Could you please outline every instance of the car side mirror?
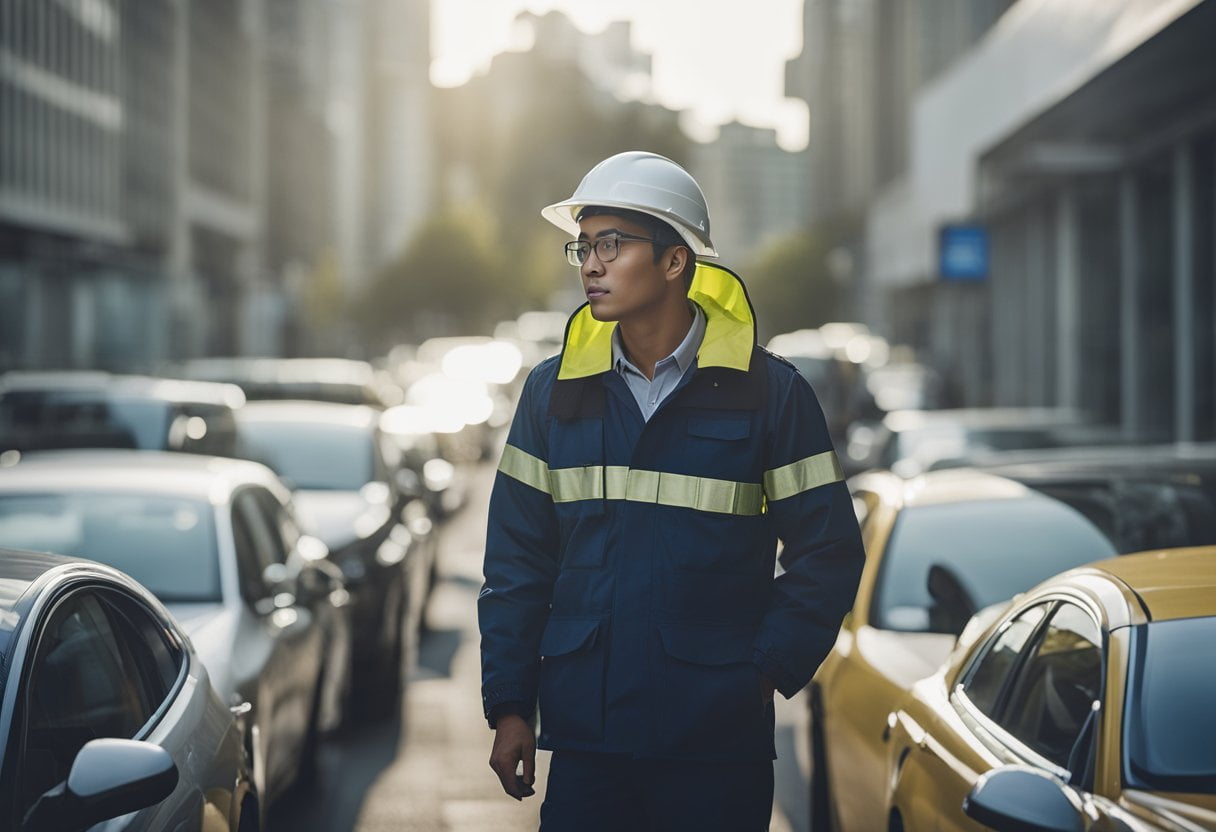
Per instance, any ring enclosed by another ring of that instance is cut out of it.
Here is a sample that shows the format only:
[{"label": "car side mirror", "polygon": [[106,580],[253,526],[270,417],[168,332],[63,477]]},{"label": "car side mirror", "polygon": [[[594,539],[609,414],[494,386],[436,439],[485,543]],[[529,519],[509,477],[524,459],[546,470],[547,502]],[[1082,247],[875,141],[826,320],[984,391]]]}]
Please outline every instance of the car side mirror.
[{"label": "car side mirror", "polygon": [[930,568],[927,575],[926,588],[933,602],[929,610],[929,629],[934,632],[951,634],[957,638],[963,632],[967,623],[977,610],[976,604],[955,571],[946,566],[934,563]]},{"label": "car side mirror", "polygon": [[22,824],[23,830],[53,829],[73,832],[87,829],[99,823],[152,806],[168,797],[177,786],[178,770],[170,755],[162,748],[151,743],[124,739],[96,739],[85,744],[74,760],[67,779],[43,795],[28,812]]},{"label": "car side mirror", "polygon": [[1022,766],[1004,766],[982,775],[963,801],[963,812],[972,819],[999,832],[1081,832],[1083,826],[1081,813],[1069,798],[1064,784],[1038,770]]}]

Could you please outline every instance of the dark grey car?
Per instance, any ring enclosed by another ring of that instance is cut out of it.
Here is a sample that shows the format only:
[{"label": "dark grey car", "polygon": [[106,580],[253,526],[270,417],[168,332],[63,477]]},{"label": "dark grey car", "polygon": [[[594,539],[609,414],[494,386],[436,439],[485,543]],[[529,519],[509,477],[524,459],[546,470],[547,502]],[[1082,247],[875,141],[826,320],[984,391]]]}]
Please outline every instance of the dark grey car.
[{"label": "dark grey car", "polygon": [[399,446],[380,429],[381,412],[364,406],[298,401],[264,401],[248,403],[237,415],[241,445],[249,454],[273,468],[293,489],[292,499],[305,529],[326,543],[331,560],[340,567],[352,600],[355,689],[371,716],[386,717],[395,712],[404,661],[420,621],[436,546],[436,532],[425,503],[401,476]]},{"label": "dark grey car", "polygon": [[177,451],[224,456],[238,456],[233,412],[246,401],[243,392],[235,385],[94,372],[51,371],[47,372],[11,372],[0,376],[0,454],[64,448],[130,448]]},{"label": "dark grey car", "polygon": [[0,548],[0,828],[30,832],[73,832],[93,827],[108,832],[175,829],[258,830],[258,798],[247,772],[240,720],[219,699],[209,682],[207,670],[165,608],[139,584],[116,570],[89,561]]}]

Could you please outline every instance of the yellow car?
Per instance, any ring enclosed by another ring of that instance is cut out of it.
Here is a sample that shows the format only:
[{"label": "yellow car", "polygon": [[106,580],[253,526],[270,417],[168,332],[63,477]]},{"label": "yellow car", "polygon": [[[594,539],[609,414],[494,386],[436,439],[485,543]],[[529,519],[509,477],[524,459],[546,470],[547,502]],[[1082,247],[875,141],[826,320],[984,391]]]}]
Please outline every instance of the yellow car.
[{"label": "yellow car", "polygon": [[890,716],[886,745],[887,797],[882,806],[885,830],[1127,830],[1213,830],[1216,822],[1216,546],[1151,552],[1106,560],[1052,578],[1020,597],[974,639],[965,636],[939,672],[917,683]]},{"label": "yellow car", "polygon": [[935,672],[953,649],[958,635],[976,611],[1004,601],[1059,572],[1121,553],[1216,543],[1216,462],[1172,459],[1160,454],[1135,461],[1105,459],[1024,465],[985,472],[969,469],[943,470],[906,480],[888,472],[862,473],[849,481],[868,557],[853,608],[845,620],[835,645],[809,688],[812,828],[845,832],[871,832],[888,828],[887,717],[915,682]]}]

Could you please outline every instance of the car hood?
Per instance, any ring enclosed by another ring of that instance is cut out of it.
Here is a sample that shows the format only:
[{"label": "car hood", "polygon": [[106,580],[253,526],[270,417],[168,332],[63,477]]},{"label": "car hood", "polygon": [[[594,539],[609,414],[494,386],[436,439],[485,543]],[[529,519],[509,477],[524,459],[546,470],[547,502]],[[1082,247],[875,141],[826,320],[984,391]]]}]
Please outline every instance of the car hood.
[{"label": "car hood", "polygon": [[864,627],[857,633],[858,647],[871,663],[900,688],[907,690],[917,681],[934,673],[948,657],[956,642],[956,637],[947,634],[902,632]]},{"label": "car hood", "polygon": [[356,525],[373,507],[359,492],[353,491],[297,491],[292,495],[297,515],[305,531],[321,540],[333,551],[341,549],[357,538]]},{"label": "car hood", "polygon": [[178,603],[166,605],[168,609],[188,635],[200,660],[207,669],[212,685],[226,704],[235,704],[231,701],[236,694],[233,667],[236,637],[239,620],[238,613],[220,603]]}]

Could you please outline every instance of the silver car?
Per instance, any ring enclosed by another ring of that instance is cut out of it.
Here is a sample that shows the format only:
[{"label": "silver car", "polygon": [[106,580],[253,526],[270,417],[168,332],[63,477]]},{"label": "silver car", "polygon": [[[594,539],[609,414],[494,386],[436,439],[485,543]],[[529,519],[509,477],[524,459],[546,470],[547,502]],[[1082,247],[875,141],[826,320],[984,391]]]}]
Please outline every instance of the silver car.
[{"label": "silver car", "polygon": [[0,549],[0,806],[0,828],[8,830],[70,832],[92,828],[108,832],[173,829],[258,830],[258,796],[248,776],[241,725],[209,685],[207,671],[180,628],[152,595],[123,573],[98,564],[46,554]]},{"label": "silver car", "polygon": [[72,451],[28,456],[0,471],[0,544],[85,557],[117,567],[135,578],[164,602],[189,635],[225,704],[249,710],[248,752],[263,811],[299,777],[310,777],[326,700],[341,700],[348,675],[349,633],[327,627],[346,600],[340,579],[326,571],[324,544],[297,533],[288,505],[288,493],[269,469],[247,461],[143,451]]}]

